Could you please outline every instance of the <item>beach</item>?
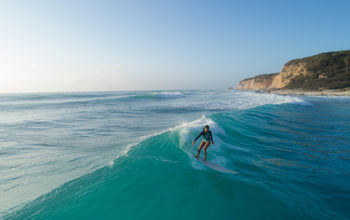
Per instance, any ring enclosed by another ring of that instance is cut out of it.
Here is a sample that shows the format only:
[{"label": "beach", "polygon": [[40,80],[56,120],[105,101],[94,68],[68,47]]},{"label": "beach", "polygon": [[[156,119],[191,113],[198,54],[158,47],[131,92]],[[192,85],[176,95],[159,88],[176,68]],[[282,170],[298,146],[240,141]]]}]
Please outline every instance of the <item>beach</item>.
[{"label": "beach", "polygon": [[338,89],[340,90],[322,90],[318,91],[312,90],[294,89],[277,89],[275,90],[264,90],[263,92],[270,94],[290,95],[297,95],[316,96],[350,96],[350,90]]}]

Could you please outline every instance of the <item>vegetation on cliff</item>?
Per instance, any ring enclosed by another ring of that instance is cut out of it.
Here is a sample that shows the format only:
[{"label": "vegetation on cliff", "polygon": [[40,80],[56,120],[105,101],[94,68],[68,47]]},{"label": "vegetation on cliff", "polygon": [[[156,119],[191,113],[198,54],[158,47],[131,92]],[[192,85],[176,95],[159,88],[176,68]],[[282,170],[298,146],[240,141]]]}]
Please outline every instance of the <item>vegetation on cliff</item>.
[{"label": "vegetation on cliff", "polygon": [[278,74],[280,73],[269,73],[267,74],[262,74],[249,78],[247,78],[241,81],[247,81],[253,79],[257,82],[259,83],[264,82],[267,80],[272,80],[272,78]]},{"label": "vegetation on cliff", "polygon": [[308,73],[304,75],[300,74],[291,80],[291,82],[284,88],[292,89],[296,88],[300,88],[312,90],[319,89],[341,89],[349,87],[350,89],[350,49],[345,51],[323,53],[313,56],[294,60],[290,61],[285,65],[294,65],[299,63],[303,63],[306,65],[304,67]]}]

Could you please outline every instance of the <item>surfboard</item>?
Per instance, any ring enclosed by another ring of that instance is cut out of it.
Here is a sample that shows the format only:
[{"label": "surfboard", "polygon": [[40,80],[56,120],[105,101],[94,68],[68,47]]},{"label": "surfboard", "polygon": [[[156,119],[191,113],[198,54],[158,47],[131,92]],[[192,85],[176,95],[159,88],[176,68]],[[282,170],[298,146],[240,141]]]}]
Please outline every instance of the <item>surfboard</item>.
[{"label": "surfboard", "polygon": [[226,173],[234,174],[238,174],[237,172],[226,168],[212,162],[208,161],[204,161],[200,159],[195,157],[197,160],[201,162],[208,167],[214,170]]}]

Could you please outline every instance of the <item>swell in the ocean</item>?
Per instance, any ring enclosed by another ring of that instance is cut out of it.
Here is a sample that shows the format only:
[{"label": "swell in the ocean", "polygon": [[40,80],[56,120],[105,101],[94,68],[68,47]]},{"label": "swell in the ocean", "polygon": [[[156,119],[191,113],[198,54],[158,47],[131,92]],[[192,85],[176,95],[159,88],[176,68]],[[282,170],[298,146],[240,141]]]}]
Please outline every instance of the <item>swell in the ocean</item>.
[{"label": "swell in the ocean", "polygon": [[[343,121],[350,118],[349,114],[345,111],[350,104],[346,101],[340,102],[336,100],[337,107],[329,107],[329,100],[319,99],[304,100],[298,97],[262,95],[251,93],[237,95],[242,101],[238,98],[234,101],[228,99],[218,100],[211,105],[206,105],[206,99],[193,103],[179,102],[183,97],[177,97],[165,105],[157,101],[151,105],[157,114],[166,112],[170,106],[192,110],[200,108],[205,112],[199,118],[188,122],[184,121],[173,127],[164,129],[151,134],[141,136],[135,144],[129,144],[117,158],[101,168],[68,182],[46,194],[14,210],[4,218],[12,219],[82,219],[108,219],[112,218],[129,219],[175,219],[179,218],[190,219],[196,218],[209,219],[314,219],[349,218],[345,204],[349,203],[349,172],[347,168],[349,157],[348,151],[350,136],[346,130],[350,126]],[[212,170],[193,158],[194,147],[190,143],[205,124],[209,124],[214,134],[215,144],[208,149],[208,159],[226,168],[237,171],[240,175],[233,175]],[[336,109],[333,117],[326,119],[329,112]],[[249,101],[243,104],[243,98],[251,97]],[[260,100],[252,105],[254,99]]]}]

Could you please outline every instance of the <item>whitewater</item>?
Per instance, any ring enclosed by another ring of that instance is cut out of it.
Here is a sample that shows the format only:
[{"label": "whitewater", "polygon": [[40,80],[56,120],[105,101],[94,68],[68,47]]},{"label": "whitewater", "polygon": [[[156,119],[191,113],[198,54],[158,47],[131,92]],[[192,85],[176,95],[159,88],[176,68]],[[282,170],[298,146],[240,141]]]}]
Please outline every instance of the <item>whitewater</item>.
[{"label": "whitewater", "polygon": [[[179,90],[171,91],[81,92],[67,93],[0,94],[0,219],[243,219],[350,219],[349,205],[350,199],[350,97],[324,97],[290,96],[231,90]],[[208,160],[237,173],[226,173],[211,169],[193,157],[195,149],[192,145],[193,138],[202,130],[204,125],[209,125],[216,143],[208,148]]]}]

